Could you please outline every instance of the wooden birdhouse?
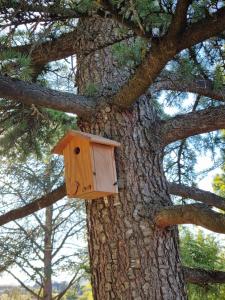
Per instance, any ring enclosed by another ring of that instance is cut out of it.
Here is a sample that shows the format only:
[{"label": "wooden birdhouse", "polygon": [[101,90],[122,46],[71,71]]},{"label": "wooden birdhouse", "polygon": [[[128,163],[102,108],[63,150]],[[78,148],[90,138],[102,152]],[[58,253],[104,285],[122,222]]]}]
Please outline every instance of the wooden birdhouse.
[{"label": "wooden birdhouse", "polygon": [[64,155],[65,175],[67,194],[70,198],[94,199],[118,193],[118,189],[114,153],[114,148],[120,146],[120,143],[99,136],[71,130],[62,138],[54,148],[52,152],[56,154]]}]

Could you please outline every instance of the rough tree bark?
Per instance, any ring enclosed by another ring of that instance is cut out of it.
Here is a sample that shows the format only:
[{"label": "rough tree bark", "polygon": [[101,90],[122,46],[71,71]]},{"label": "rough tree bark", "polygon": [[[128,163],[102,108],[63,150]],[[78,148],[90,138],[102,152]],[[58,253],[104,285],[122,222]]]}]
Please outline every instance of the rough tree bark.
[{"label": "rough tree bark", "polygon": [[[150,94],[145,94],[131,108],[122,110],[110,104],[88,120],[79,119],[79,126],[81,130],[111,138],[121,142],[122,146],[116,153],[116,160],[119,183],[119,196],[109,197],[107,202],[102,199],[86,202],[89,239],[89,250],[91,266],[93,291],[95,300],[120,299],[127,300],[132,299],[139,300],[148,299],[186,299],[186,294],[183,275],[178,250],[178,236],[176,227],[163,230],[157,228],[154,223],[154,216],[161,207],[172,205],[168,192],[162,165],[163,149],[161,141],[157,134],[159,123],[156,113],[152,105]],[[113,58],[110,47],[85,56],[78,55],[77,59],[78,67],[77,82],[80,94],[84,93],[88,83],[94,83],[103,97],[114,93],[127,77],[129,70],[120,70]],[[85,31],[92,32],[94,26],[99,26],[100,21],[103,34],[113,34],[113,23],[101,21],[97,19],[82,20],[79,25]]]}]

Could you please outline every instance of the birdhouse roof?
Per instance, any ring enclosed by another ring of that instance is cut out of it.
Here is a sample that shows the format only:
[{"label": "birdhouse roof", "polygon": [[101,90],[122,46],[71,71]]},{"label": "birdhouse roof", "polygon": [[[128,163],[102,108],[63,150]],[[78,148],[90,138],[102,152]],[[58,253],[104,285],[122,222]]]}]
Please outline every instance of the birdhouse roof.
[{"label": "birdhouse roof", "polygon": [[66,135],[61,139],[59,141],[54,148],[53,147],[52,153],[59,154],[63,154],[63,150],[68,143],[73,139],[79,138],[80,139],[85,139],[90,141],[90,143],[95,143],[107,145],[114,147],[116,147],[120,146],[120,143],[103,137],[87,133],[79,131],[71,130],[69,131],[68,131]]}]

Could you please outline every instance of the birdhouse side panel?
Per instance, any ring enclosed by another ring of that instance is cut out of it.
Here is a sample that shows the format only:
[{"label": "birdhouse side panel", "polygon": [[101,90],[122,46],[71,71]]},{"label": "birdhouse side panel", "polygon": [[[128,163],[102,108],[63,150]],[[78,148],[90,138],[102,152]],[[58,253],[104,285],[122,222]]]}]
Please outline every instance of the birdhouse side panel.
[{"label": "birdhouse side panel", "polygon": [[117,181],[115,165],[114,154],[114,147],[109,146],[100,144],[92,144],[93,155],[94,167],[94,172],[95,190],[98,191],[108,193],[116,193],[118,192],[117,185]]}]

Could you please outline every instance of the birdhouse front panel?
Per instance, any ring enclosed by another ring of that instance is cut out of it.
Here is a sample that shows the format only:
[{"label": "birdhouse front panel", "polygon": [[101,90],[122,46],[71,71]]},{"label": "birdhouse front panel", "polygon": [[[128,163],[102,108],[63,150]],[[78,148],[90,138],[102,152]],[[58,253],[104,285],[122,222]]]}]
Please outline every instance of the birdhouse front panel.
[{"label": "birdhouse front panel", "polygon": [[114,141],[93,135],[76,131],[69,131],[65,137],[59,141],[53,150],[53,153],[59,154],[63,154],[64,158],[66,187],[68,197],[87,199],[94,199],[118,193],[117,181],[114,154],[114,148],[120,145],[119,143]]},{"label": "birdhouse front panel", "polygon": [[92,166],[92,159],[90,151],[90,143],[88,140],[84,139],[78,137],[77,139],[72,139],[65,148],[63,152],[65,164],[65,172],[67,192],[69,197],[79,196],[85,193],[91,192],[94,188]]}]

